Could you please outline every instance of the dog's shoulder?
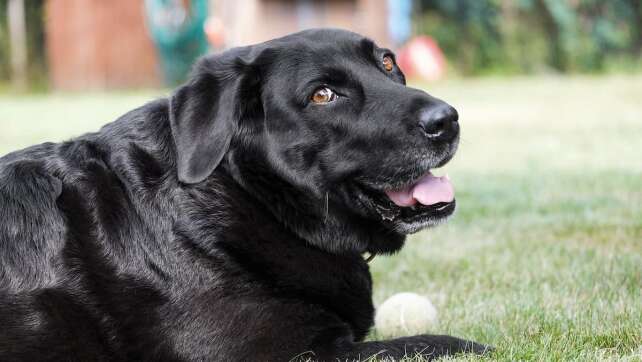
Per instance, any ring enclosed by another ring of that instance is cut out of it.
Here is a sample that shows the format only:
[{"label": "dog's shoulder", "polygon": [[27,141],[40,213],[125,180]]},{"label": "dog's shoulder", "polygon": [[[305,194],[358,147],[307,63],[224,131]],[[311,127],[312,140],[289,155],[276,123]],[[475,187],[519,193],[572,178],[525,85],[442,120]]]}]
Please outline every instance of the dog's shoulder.
[{"label": "dog's shoulder", "polygon": [[48,169],[46,157],[53,152],[55,144],[44,144],[10,154],[0,159],[0,275],[0,290],[34,289],[49,284],[53,277],[47,273],[42,273],[52,256],[56,254],[61,246],[60,242],[64,234],[64,220],[57,211],[56,202],[62,191],[62,181]]},{"label": "dog's shoulder", "polygon": [[0,217],[5,227],[22,223],[29,221],[27,217],[34,217],[46,213],[46,209],[54,206],[55,201],[62,191],[62,181],[52,173],[48,166],[47,156],[52,154],[55,144],[47,143],[12,153],[0,158],[0,197],[3,207]]}]

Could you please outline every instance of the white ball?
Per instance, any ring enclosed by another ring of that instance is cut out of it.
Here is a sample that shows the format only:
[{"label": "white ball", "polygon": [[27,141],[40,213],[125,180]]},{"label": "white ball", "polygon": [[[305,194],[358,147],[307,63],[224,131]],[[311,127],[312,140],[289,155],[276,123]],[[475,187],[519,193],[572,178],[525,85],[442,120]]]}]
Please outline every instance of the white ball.
[{"label": "white ball", "polygon": [[437,324],[437,311],[429,299],[414,293],[405,292],[396,294],[387,299],[377,308],[375,318],[375,328],[377,333],[385,337],[397,337],[421,334],[427,333],[435,328]]}]

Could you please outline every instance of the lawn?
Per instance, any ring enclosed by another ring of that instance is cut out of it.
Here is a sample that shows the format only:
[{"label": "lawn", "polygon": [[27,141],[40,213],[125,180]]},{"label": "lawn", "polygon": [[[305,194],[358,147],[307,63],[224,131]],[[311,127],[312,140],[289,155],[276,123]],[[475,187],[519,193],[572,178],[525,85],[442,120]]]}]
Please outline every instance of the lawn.
[{"label": "lawn", "polygon": [[[452,103],[460,112],[463,139],[456,159],[436,174],[449,172],[457,191],[458,211],[448,224],[411,237],[403,251],[393,257],[376,257],[371,265],[375,283],[375,303],[379,303],[396,292],[411,291],[429,296],[439,311],[439,325],[431,332],[453,334],[495,345],[498,351],[488,358],[505,361],[526,360],[609,360],[642,361],[642,76],[615,76],[607,77],[456,80],[425,87],[429,92]],[[37,142],[64,139],[96,128],[162,92],[156,92],[0,97],[0,154]]]}]

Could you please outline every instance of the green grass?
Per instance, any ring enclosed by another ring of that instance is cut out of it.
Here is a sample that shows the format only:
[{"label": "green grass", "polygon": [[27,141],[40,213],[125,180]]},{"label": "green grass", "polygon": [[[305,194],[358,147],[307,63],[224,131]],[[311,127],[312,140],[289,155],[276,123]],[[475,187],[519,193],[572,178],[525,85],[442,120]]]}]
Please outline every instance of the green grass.
[{"label": "green grass", "polygon": [[[402,252],[393,257],[376,257],[371,265],[375,283],[375,303],[397,292],[410,291],[428,296],[438,308],[440,321],[432,332],[453,334],[493,345],[498,349],[488,360],[598,361],[607,360],[642,361],[642,76],[597,78],[536,78],[463,80],[426,87],[429,92],[454,104],[461,114],[462,142],[457,157],[441,172],[449,172],[457,190],[458,211],[449,223],[412,237]],[[94,129],[161,92],[128,94],[62,95],[0,98],[0,154],[40,141],[59,140]],[[455,360],[476,360],[480,358],[463,356]]]}]

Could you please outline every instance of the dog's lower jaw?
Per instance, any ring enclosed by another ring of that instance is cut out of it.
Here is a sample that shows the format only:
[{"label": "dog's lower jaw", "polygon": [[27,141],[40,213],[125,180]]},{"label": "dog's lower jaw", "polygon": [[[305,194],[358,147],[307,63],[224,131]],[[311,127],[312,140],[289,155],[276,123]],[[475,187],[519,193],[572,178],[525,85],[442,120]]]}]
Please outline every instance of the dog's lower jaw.
[{"label": "dog's lower jaw", "polygon": [[372,254],[391,254],[397,252],[403,247],[406,236],[402,234],[389,230],[380,225],[354,225],[349,217],[342,218],[338,215],[331,215],[315,223],[313,219],[308,223],[303,223],[293,226],[293,231],[300,237],[318,247],[333,253],[360,253],[368,252]]},{"label": "dog's lower jaw", "polygon": [[437,216],[425,218],[421,218],[408,220],[396,220],[393,226],[394,230],[399,233],[406,235],[415,233],[425,229],[434,227],[447,222],[454,214],[456,205],[455,200],[449,204],[445,206],[449,213],[442,216]]},{"label": "dog's lower jaw", "polygon": [[[403,247],[406,237],[405,235],[391,230],[376,222],[351,215],[346,212],[329,207],[328,212],[321,214],[306,214],[305,219],[297,216],[302,214],[292,204],[281,208],[277,214],[274,209],[267,207],[276,218],[286,227],[300,238],[317,247],[326,251],[339,254],[352,253],[360,254],[367,252],[374,254],[391,254],[397,252]],[[285,207],[290,209],[285,211]]]}]

